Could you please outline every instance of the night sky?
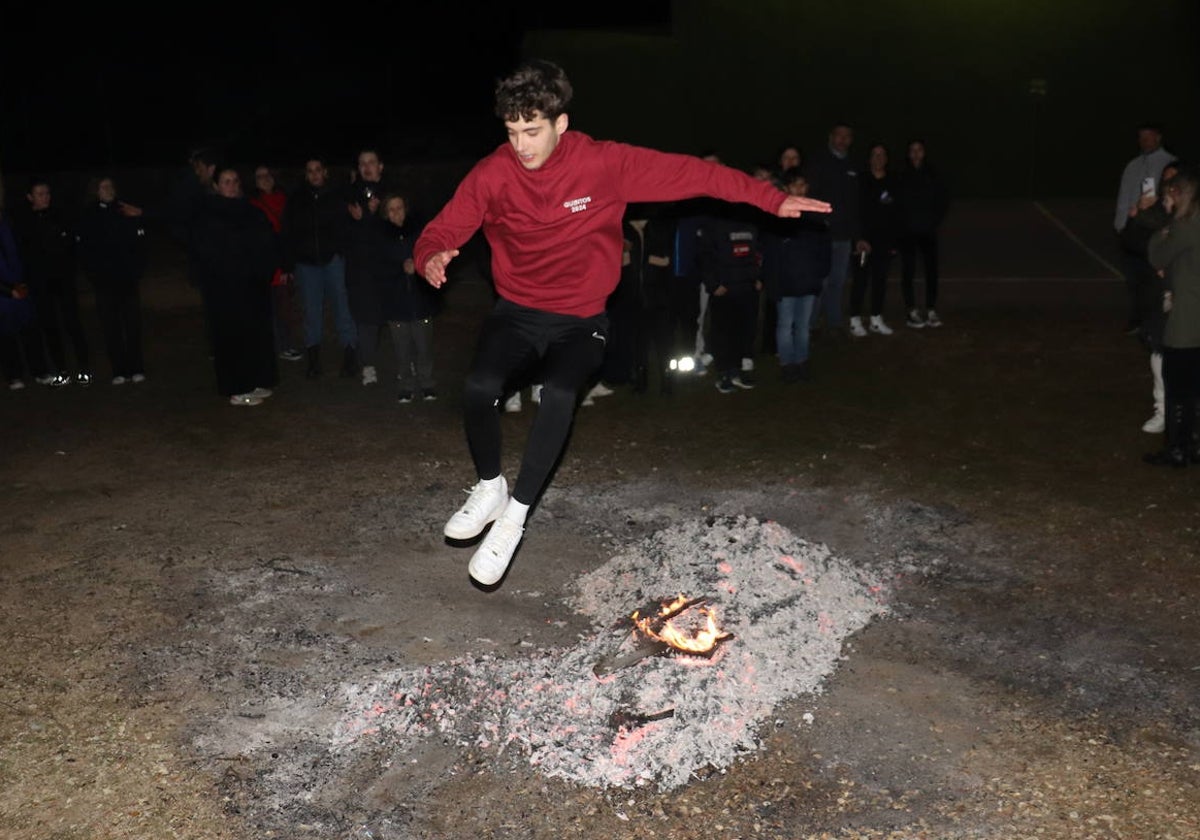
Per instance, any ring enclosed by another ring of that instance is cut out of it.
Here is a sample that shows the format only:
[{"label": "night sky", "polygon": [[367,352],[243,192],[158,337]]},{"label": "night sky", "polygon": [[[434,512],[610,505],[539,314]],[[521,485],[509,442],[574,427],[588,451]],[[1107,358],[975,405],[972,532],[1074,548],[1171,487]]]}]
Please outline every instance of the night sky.
[{"label": "night sky", "polygon": [[529,30],[549,28],[667,27],[670,16],[670,0],[605,1],[585,10],[563,2],[462,2],[328,5],[315,14],[297,4],[270,14],[229,15],[211,7],[173,4],[169,11],[151,11],[129,3],[128,12],[80,13],[53,6],[6,16],[0,52],[0,168],[10,172],[179,164],[190,147],[202,143],[218,146],[234,162],[247,164],[262,160],[288,166],[311,150],[349,161],[358,145],[377,144],[395,158],[446,158],[483,153],[502,139],[491,111],[492,86],[519,61],[521,40]]}]

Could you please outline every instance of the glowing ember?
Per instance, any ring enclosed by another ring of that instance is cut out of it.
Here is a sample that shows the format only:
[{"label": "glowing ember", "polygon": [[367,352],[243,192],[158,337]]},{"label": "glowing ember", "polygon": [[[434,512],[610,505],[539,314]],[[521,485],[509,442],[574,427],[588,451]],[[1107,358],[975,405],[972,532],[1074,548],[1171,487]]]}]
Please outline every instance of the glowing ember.
[{"label": "glowing ember", "polygon": [[710,654],[718,644],[732,636],[718,625],[715,612],[712,608],[702,605],[705,599],[689,599],[680,594],[675,600],[661,604],[658,614],[645,617],[640,616],[640,609],[630,616],[636,627],[649,638],[667,645],[672,648],[689,653]]}]

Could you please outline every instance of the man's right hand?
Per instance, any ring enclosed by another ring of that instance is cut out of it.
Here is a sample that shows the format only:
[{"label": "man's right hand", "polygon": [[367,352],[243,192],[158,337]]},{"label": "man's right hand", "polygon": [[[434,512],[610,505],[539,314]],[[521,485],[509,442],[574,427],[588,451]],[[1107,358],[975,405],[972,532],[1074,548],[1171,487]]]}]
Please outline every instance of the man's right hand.
[{"label": "man's right hand", "polygon": [[440,288],[446,281],[446,268],[450,261],[459,255],[459,249],[453,249],[438,252],[429,258],[425,264],[423,273],[427,281],[435,288]]}]

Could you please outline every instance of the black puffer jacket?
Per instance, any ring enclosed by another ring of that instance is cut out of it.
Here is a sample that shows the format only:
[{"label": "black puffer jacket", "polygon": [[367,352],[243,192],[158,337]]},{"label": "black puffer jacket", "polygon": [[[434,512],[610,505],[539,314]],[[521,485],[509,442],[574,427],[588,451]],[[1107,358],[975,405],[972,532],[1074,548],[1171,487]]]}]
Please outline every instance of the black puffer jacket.
[{"label": "black puffer jacket", "polygon": [[285,209],[281,234],[284,251],[283,268],[290,273],[297,263],[321,266],[328,264],[336,256],[344,254],[348,213],[346,192],[328,185],[317,190],[306,183],[290,197]]},{"label": "black puffer jacket", "polygon": [[97,202],[87,207],[81,217],[77,233],[78,252],[81,265],[96,288],[103,291],[129,291],[137,286],[146,268],[145,231],[138,217],[130,217],[123,214],[118,201],[113,203]]}]

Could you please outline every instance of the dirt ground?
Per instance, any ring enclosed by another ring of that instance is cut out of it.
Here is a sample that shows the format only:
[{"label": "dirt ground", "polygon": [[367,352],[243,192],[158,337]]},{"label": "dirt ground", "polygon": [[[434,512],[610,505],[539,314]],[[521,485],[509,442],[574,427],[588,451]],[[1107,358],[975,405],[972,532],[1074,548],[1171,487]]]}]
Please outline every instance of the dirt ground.
[{"label": "dirt ground", "polygon": [[[1104,272],[1106,203],[1062,202],[1050,207],[1083,241],[1072,242],[1031,204],[961,204],[948,227],[942,329],[813,344],[813,381],[784,387],[769,356],[759,357],[760,388],[725,396],[698,377],[669,397],[621,390],[579,411],[570,445],[505,583],[494,593],[472,587],[464,570],[471,550],[445,544],[440,527],[471,481],[457,391],[490,290],[464,270],[437,325],[441,400],[398,406],[391,388],[327,376],[306,382],[298,365],[283,362],[279,392],[260,408],[234,409],[216,398],[196,302],[171,253],[160,254],[146,292],[148,383],[4,393],[0,552],[0,836],[23,840],[122,838],[1010,838],[1200,838],[1200,470],[1151,469],[1139,457],[1159,442],[1139,430],[1150,409],[1147,355],[1123,333],[1122,288]],[[893,579],[887,614],[853,637],[822,691],[779,706],[758,751],[672,791],[580,788],[436,738],[397,763],[381,748],[334,767],[322,741],[336,715],[335,685],[403,664],[415,667],[471,655],[509,657],[568,644],[585,627],[564,603],[573,582],[635,541],[681,519],[730,514],[770,519],[866,568],[909,569]],[[503,417],[510,479],[532,414]],[[894,286],[887,315],[902,322]]]}]

